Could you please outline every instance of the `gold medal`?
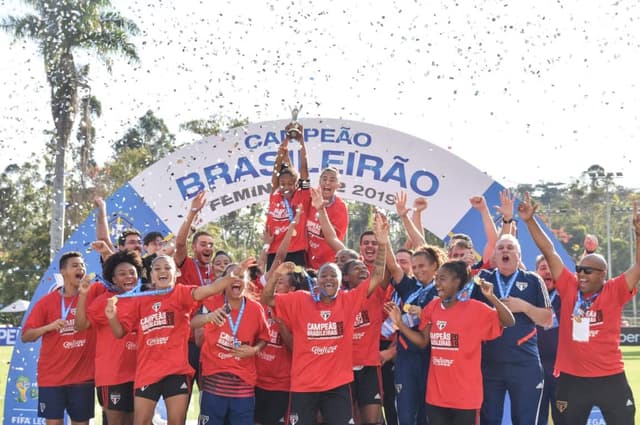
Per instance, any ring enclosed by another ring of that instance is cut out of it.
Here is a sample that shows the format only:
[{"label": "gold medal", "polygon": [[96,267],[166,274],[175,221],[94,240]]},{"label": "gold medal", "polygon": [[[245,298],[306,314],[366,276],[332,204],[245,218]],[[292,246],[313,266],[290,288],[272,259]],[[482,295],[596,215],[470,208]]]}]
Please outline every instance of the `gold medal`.
[{"label": "gold medal", "polygon": [[410,310],[412,306],[411,304],[404,304],[403,306],[403,310],[405,313],[409,313]]},{"label": "gold medal", "polygon": [[292,233],[292,236],[295,237],[297,236],[297,231],[294,229]]},{"label": "gold medal", "polygon": [[577,315],[579,316],[574,316],[574,320],[578,323],[581,323],[582,319],[581,320],[581,316]]}]

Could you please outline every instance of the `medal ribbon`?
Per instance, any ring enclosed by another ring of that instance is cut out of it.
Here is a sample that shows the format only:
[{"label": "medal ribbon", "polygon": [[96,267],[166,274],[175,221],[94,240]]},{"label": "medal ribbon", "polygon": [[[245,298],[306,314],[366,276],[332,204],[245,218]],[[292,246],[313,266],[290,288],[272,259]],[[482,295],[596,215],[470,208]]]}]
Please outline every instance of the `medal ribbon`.
[{"label": "medal ribbon", "polygon": [[496,277],[498,291],[501,299],[507,297],[510,293],[514,284],[519,273],[517,269],[505,285],[499,270],[497,268],[495,273]]},{"label": "medal ribbon", "polygon": [[197,259],[194,258],[193,260],[195,264],[198,275],[199,277],[201,287],[202,286],[208,285],[210,283],[211,269],[211,264],[207,264],[206,279],[203,279],[202,272],[201,274],[200,264]]},{"label": "medal ribbon", "polygon": [[64,288],[64,287],[60,289],[61,299],[61,319],[66,320],[68,315],[70,312],[72,308],[74,302],[78,297],[77,293],[74,297],[73,296],[67,308],[66,304],[65,306]]},{"label": "medal ribbon", "polygon": [[226,306],[229,306],[228,313],[227,314],[232,334],[234,341],[234,346],[237,347],[240,345],[237,336],[238,331],[239,327],[245,308],[245,298],[243,295],[241,304],[237,318],[238,319],[234,322],[232,318],[231,311],[226,294],[224,300]]},{"label": "medal ribbon", "polygon": [[589,297],[583,300],[582,293],[578,290],[578,297],[576,303],[574,307],[573,314],[574,317],[583,317],[587,311],[592,305],[600,294],[602,290],[599,290],[593,294]]},{"label": "medal ribbon", "polygon": [[295,217],[292,207],[288,200],[283,196],[283,198],[285,207],[289,220],[289,222],[293,222]]},{"label": "medal ribbon", "polygon": [[418,287],[418,289],[409,295],[406,300],[404,304],[411,304],[418,299],[418,304],[421,304],[424,300],[424,298],[431,289],[436,285],[434,280],[426,286],[421,283],[423,282],[416,280],[416,284]]}]

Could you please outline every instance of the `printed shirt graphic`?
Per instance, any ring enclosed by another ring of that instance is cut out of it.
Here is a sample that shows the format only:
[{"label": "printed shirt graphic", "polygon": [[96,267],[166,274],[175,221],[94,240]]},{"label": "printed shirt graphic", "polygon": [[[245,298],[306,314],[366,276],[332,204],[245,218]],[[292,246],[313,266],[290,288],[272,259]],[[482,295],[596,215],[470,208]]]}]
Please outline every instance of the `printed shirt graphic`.
[{"label": "printed shirt graphic", "polygon": [[608,376],[624,372],[624,368],[621,351],[619,346],[620,338],[622,310],[625,304],[636,294],[637,290],[629,291],[625,275],[618,276],[605,283],[600,294],[587,312],[584,320],[590,320],[588,342],[577,342],[572,340],[573,310],[577,300],[578,288],[577,276],[565,268],[556,283],[557,290],[562,301],[561,308],[559,337],[556,367],[558,371],[581,377],[591,377]]},{"label": "printed shirt graphic", "polygon": [[441,300],[438,298],[433,300],[423,309],[420,325],[420,331],[430,324],[431,359],[428,373],[426,402],[436,406],[460,409],[479,409],[483,399],[483,392],[481,366],[482,342],[500,337],[503,329],[496,310],[479,301],[471,299],[465,302],[458,302],[450,308],[443,308]]},{"label": "printed shirt graphic", "polygon": [[269,327],[269,339],[267,345],[257,354],[256,359],[257,380],[256,386],[269,391],[289,391],[290,387],[291,352],[288,350],[283,341],[280,332],[280,325],[274,318],[275,314],[270,306],[265,309],[267,317],[267,323]]},{"label": "printed shirt graphic", "polygon": [[[310,268],[317,269],[325,263],[333,261],[335,257],[335,251],[328,245],[322,232],[320,223],[317,217],[317,211],[311,204],[309,207],[309,213],[307,217],[306,228],[308,247],[308,257],[307,264]],[[338,239],[343,240],[349,223],[347,207],[343,201],[336,195],[334,202],[329,206],[325,208],[328,217],[335,230]]]},{"label": "printed shirt graphic", "polygon": [[[269,206],[266,223],[268,232],[274,236],[274,239],[270,246],[268,253],[275,253],[283,240],[291,220],[282,196],[278,190],[269,196]],[[304,251],[307,247],[306,234],[305,228],[307,216],[310,206],[310,191],[307,189],[301,189],[297,188],[290,202],[291,212],[294,215],[299,204],[302,208],[302,214],[299,222],[295,229],[296,233],[291,239],[288,252]]]},{"label": "printed shirt graphic", "polygon": [[152,295],[121,299],[118,303],[118,316],[123,326],[127,332],[136,331],[138,335],[137,342],[137,365],[134,386],[138,388],[155,383],[168,375],[179,374],[193,375],[194,371],[189,365],[187,356],[190,325],[190,313],[197,304],[192,295],[195,286],[176,285],[170,293],[159,295]]},{"label": "printed shirt graphic", "polygon": [[96,349],[95,362],[97,366],[95,372],[95,386],[115,385],[134,381],[136,367],[137,345],[137,332],[127,333],[124,337],[119,339],[114,336],[105,313],[105,309],[108,299],[115,295],[106,291],[87,307],[87,317],[96,333]]},{"label": "printed shirt graphic", "polygon": [[[94,379],[95,333],[91,328],[85,331],[79,332],[75,330],[75,319],[78,296],[65,297],[65,305],[71,307],[66,320],[67,324],[61,330],[48,332],[43,335],[37,369],[38,373],[37,380],[39,386],[46,387],[83,383]],[[61,297],[60,290],[58,289],[41,298],[32,310],[23,327],[23,332],[29,329],[45,326],[61,318]]]},{"label": "printed shirt graphic", "polygon": [[[381,364],[379,349],[381,328],[383,319],[383,306],[385,298],[385,290],[378,286],[370,296],[366,298],[357,314],[354,322],[353,345],[353,366],[377,366]],[[370,278],[359,284],[358,288],[363,285],[369,287]]]},{"label": "printed shirt graphic", "polygon": [[291,331],[294,341],[292,358],[291,381],[291,392],[321,392],[343,385],[353,380],[352,344],[353,328],[355,317],[366,297],[368,289],[367,285],[360,285],[355,289],[347,292],[342,290],[331,303],[315,302],[307,291],[298,291],[286,294],[276,294],[276,311]]},{"label": "printed shirt graphic", "polygon": [[[256,357],[252,356],[240,359],[232,355],[229,350],[233,349],[234,338],[228,317],[223,325],[219,326],[211,322],[205,325],[205,332],[204,341],[201,351],[201,372],[204,377],[218,373],[230,373],[239,377],[246,383],[253,386],[256,384]],[[245,308],[238,329],[237,339],[243,344],[253,346],[260,340],[269,341],[269,333],[263,308],[258,302],[245,297]],[[204,306],[210,311],[214,311],[224,305],[224,295],[220,294],[208,298],[203,301]],[[238,319],[239,309],[231,309],[231,317],[235,323]]]}]

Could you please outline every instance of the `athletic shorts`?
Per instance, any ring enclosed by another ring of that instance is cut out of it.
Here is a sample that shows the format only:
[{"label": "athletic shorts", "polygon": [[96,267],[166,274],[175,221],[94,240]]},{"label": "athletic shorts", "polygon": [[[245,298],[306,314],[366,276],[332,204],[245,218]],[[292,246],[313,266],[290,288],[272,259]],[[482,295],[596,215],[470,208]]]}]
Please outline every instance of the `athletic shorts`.
[{"label": "athletic shorts", "polygon": [[271,391],[256,387],[255,390],[255,423],[259,423],[265,425],[276,425],[285,423],[284,418],[287,412],[289,400],[289,392],[283,391]]},{"label": "athletic shorts", "polygon": [[[100,405],[105,409],[116,411],[129,412],[133,412],[134,408],[134,384],[133,381],[115,385],[101,386],[96,388],[97,396]],[[107,405],[105,405],[105,401],[107,401]]]},{"label": "athletic shorts", "polygon": [[78,384],[51,387],[39,387],[38,396],[38,416],[47,419],[63,419],[65,409],[72,421],[82,422],[87,421],[94,417],[94,382]]},{"label": "athletic shorts", "polygon": [[381,405],[383,400],[382,389],[381,368],[378,366],[366,366],[361,369],[354,371],[354,380],[351,384],[351,389],[353,400],[360,406],[375,404]]},{"label": "athletic shorts", "polygon": [[316,425],[316,411],[320,410],[324,419],[327,424],[346,424],[353,423],[353,417],[352,402],[349,383],[333,389],[321,392],[291,392],[290,399],[290,403],[288,415],[289,423],[300,425]]},{"label": "athletic shorts", "polygon": [[178,395],[186,394],[187,395],[191,394],[192,377],[188,375],[169,375],[156,383],[138,388],[135,389],[135,396],[149,399],[157,402],[161,396],[165,399]]}]

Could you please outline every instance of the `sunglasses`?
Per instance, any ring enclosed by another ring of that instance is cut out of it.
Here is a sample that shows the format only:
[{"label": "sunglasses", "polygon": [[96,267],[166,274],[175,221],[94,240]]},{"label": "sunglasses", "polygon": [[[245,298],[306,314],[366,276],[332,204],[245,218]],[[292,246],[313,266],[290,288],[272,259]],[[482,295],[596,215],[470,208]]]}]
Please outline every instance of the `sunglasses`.
[{"label": "sunglasses", "polygon": [[588,275],[592,274],[595,271],[602,272],[605,270],[592,267],[576,265],[575,269],[576,273],[578,273],[582,272]]}]

